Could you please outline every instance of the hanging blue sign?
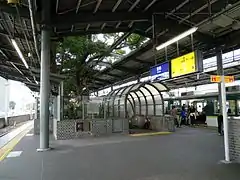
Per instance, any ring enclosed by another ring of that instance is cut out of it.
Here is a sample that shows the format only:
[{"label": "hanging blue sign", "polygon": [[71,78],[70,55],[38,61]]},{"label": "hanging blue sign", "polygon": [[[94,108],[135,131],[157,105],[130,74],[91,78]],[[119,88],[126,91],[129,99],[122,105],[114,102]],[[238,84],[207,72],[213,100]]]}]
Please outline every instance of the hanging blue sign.
[{"label": "hanging blue sign", "polygon": [[170,75],[169,74],[169,62],[164,62],[166,63],[159,64],[155,66],[151,67],[150,72],[151,80],[153,81],[158,80],[162,80],[169,79]]}]

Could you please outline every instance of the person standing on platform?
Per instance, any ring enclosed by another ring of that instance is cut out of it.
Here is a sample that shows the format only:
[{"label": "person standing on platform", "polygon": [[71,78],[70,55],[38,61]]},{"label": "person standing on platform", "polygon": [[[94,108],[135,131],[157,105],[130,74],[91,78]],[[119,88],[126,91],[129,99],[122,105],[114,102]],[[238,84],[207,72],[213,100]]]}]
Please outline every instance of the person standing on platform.
[{"label": "person standing on platform", "polygon": [[173,116],[176,127],[179,127],[178,117],[177,119],[178,116],[177,115],[177,108],[174,106],[172,106],[171,115]]},{"label": "person standing on platform", "polygon": [[180,126],[185,125],[186,125],[186,121],[187,113],[185,108],[185,104],[183,104],[180,116],[181,116]]},{"label": "person standing on platform", "polygon": [[223,116],[222,115],[218,115],[217,120],[218,124],[217,122],[218,126],[218,132],[219,136],[223,136]]},{"label": "person standing on platform", "polygon": [[189,124],[191,125],[194,125],[196,120],[196,110],[194,106],[192,104],[189,110],[189,122],[190,120]]}]

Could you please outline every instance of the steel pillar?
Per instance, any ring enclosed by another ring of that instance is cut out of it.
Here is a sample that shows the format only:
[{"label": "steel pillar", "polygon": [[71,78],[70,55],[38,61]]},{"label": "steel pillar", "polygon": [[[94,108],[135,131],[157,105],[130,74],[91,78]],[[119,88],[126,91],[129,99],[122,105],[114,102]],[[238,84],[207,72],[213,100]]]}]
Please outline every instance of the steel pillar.
[{"label": "steel pillar", "polygon": [[219,91],[220,97],[220,111],[223,117],[223,121],[224,137],[224,143],[225,157],[225,161],[228,162],[230,161],[229,152],[229,145],[228,128],[228,120],[227,116],[226,101],[226,91],[224,78],[224,74],[222,58],[222,53],[221,51],[217,51],[217,55],[216,53],[217,58],[217,62],[218,72],[221,77],[220,88],[220,93]]},{"label": "steel pillar", "polygon": [[[218,75],[222,75],[224,74],[223,71],[222,54],[221,52],[216,52],[217,60],[217,71]],[[222,107],[221,100],[222,102],[221,97],[221,90],[222,92],[221,87],[221,82],[219,82],[218,85],[218,93],[219,91],[218,100],[220,108],[219,114],[222,114]]]},{"label": "steel pillar", "polygon": [[50,36],[50,31],[47,29],[42,29],[41,36],[41,73],[40,92],[40,147],[37,151],[44,151],[49,150],[49,110],[50,80],[50,75],[49,77],[50,71],[50,43],[51,45]]}]

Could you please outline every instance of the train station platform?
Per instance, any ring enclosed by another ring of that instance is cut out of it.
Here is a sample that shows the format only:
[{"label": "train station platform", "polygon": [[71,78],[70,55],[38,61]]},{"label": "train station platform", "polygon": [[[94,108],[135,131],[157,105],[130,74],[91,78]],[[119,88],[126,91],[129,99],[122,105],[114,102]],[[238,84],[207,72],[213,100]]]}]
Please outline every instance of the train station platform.
[{"label": "train station platform", "polygon": [[0,162],[0,180],[64,180],[68,179],[75,180],[131,180],[159,180],[157,179],[172,180],[180,179],[188,180],[197,179],[212,180],[224,180],[228,179],[235,180],[239,180],[240,174],[240,164],[222,164],[218,162],[224,158],[223,138],[217,135],[215,131],[207,129],[181,128],[175,133],[164,136],[149,136],[133,137],[124,135],[120,135],[108,137],[88,138],[73,140],[51,141],[52,150],[47,152],[35,152],[39,145],[39,137],[29,133],[17,144],[9,155],[13,152],[13,156],[9,156]]}]

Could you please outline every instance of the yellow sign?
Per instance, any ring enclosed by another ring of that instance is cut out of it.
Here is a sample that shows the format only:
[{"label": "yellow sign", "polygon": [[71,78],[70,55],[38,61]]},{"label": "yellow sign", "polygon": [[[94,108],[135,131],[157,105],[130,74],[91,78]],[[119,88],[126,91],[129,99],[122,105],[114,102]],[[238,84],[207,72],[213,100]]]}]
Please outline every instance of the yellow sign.
[{"label": "yellow sign", "polygon": [[193,73],[197,71],[196,62],[196,56],[195,52],[192,52],[187,54],[176,58],[172,60],[171,61],[171,66],[172,78],[179,76],[188,74]]},{"label": "yellow sign", "polygon": [[217,75],[211,75],[210,77],[210,81],[212,82],[216,82],[215,83],[221,82],[221,77]]},{"label": "yellow sign", "polygon": [[[216,83],[221,82],[221,76],[217,75],[211,75],[210,80],[211,82],[215,82]],[[234,76],[224,76],[224,80],[226,84],[227,83],[234,82]]]}]

